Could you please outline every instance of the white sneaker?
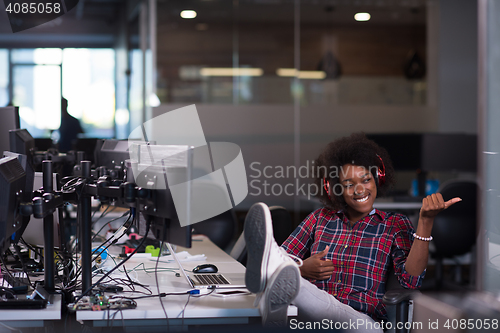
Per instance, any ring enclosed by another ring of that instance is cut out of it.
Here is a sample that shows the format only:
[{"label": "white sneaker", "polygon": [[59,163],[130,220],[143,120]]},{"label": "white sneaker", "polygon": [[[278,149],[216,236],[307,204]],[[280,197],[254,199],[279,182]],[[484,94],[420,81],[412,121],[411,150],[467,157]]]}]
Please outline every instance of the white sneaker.
[{"label": "white sneaker", "polygon": [[274,239],[271,216],[268,206],[262,203],[256,203],[250,209],[246,217],[244,227],[244,232],[248,258],[247,260],[245,280],[248,290],[254,293],[261,293],[266,287],[267,281],[283,263],[291,263],[296,267],[302,266],[302,260],[296,257],[297,264],[286,251],[279,246]]},{"label": "white sneaker", "polygon": [[261,314],[263,327],[287,327],[287,311],[290,304],[297,295],[299,290],[299,283],[300,275],[298,267],[295,263],[287,262],[281,264],[269,280],[268,285],[261,296],[259,304],[259,310]]}]

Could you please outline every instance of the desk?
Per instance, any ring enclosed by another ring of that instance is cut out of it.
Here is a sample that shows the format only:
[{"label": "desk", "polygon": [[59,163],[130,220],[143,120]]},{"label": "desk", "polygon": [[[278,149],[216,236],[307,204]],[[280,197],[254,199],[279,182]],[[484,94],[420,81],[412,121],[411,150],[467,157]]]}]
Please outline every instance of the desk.
[{"label": "desk", "polygon": [[[248,295],[223,298],[210,295],[199,297],[190,297],[189,302],[183,313],[181,313],[188,299],[187,295],[163,297],[163,304],[168,317],[170,329],[176,328],[184,329],[189,325],[232,324],[247,324],[255,319],[260,320],[259,309],[253,306],[255,295]],[[166,331],[167,321],[158,297],[137,300],[137,308],[125,310],[117,313],[114,317],[113,326],[124,326],[124,330],[137,331],[149,331],[151,326],[163,327]],[[207,261],[194,261],[182,262],[185,269],[189,270],[202,263],[213,263],[219,268],[219,272],[223,274],[230,273],[245,273],[245,267],[216,246],[206,236],[194,236],[191,249],[178,248],[177,252],[186,250],[192,255],[203,254],[207,257]],[[181,277],[176,277],[174,272],[157,271],[160,288],[160,292],[165,293],[186,291],[191,289],[185,280]],[[77,320],[91,323],[94,327],[102,327],[110,325],[108,315],[113,316],[115,311],[77,311],[76,316]],[[154,295],[158,293],[154,273],[147,273],[143,270],[137,270],[137,279],[143,284],[149,285]],[[156,258],[148,259],[142,257],[132,258],[125,264],[128,270],[138,265],[142,264],[153,271],[156,263]],[[168,267],[177,268],[176,263],[166,263],[160,262],[158,266],[162,268]],[[297,307],[290,306],[288,312],[289,317],[297,315]],[[128,297],[141,296],[143,294],[134,293],[126,293]]]}]

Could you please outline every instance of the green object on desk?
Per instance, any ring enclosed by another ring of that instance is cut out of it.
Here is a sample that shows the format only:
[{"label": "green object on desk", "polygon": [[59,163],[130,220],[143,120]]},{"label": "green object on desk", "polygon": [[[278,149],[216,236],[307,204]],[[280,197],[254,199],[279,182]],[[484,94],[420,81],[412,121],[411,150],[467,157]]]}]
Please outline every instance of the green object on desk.
[{"label": "green object on desk", "polygon": [[160,248],[156,248],[152,245],[147,245],[145,249],[145,253],[151,253],[151,256],[154,257],[158,257],[160,252]]}]

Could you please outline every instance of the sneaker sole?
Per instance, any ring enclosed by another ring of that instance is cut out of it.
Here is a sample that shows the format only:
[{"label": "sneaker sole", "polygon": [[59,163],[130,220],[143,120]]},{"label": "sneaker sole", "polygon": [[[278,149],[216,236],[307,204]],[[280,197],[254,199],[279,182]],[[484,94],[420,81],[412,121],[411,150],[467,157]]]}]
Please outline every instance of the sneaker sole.
[{"label": "sneaker sole", "polygon": [[298,268],[294,264],[284,263],[271,278],[265,295],[264,304],[264,310],[261,306],[263,326],[268,327],[285,327],[287,324],[287,313],[288,307],[298,293],[300,276]]},{"label": "sneaker sole", "polygon": [[245,278],[246,285],[248,290],[254,293],[260,293],[265,289],[266,281],[266,275],[270,252],[272,235],[272,230],[267,230],[266,223],[266,219],[271,220],[269,209],[265,204],[257,203],[251,207],[247,215],[244,226],[244,232],[248,258],[247,263]]}]

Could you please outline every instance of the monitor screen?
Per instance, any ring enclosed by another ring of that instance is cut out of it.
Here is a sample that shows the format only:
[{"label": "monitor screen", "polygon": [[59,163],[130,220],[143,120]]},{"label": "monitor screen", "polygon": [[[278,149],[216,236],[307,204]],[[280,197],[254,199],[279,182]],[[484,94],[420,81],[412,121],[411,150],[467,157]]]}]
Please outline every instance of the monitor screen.
[{"label": "monitor screen", "polygon": [[10,147],[9,130],[20,129],[20,125],[19,112],[18,107],[11,106],[7,107],[1,107],[0,110],[0,152],[6,151],[10,151]]},{"label": "monitor screen", "polygon": [[22,200],[20,193],[22,193],[26,185],[26,173],[16,157],[11,156],[0,159],[0,188],[2,189],[0,192],[0,255],[2,255],[9,246],[11,242],[11,237],[22,226],[22,219],[19,213],[19,205]]}]

